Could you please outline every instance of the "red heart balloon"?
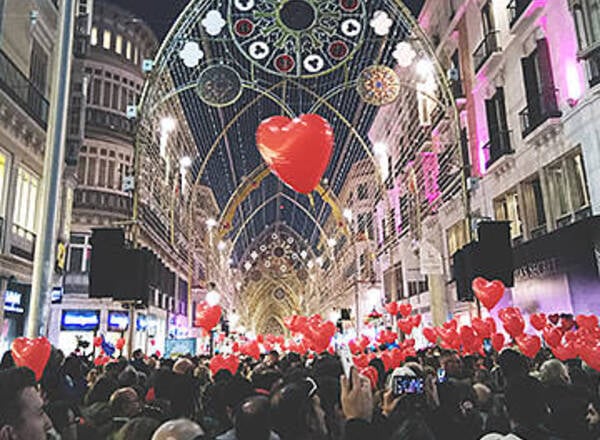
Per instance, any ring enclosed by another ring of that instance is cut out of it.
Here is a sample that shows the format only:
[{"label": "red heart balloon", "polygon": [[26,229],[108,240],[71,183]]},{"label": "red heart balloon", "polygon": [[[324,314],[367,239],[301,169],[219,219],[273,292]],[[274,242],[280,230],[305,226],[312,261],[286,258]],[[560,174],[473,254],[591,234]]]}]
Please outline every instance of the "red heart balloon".
[{"label": "red heart balloon", "polygon": [[525,327],[525,323],[523,319],[519,309],[514,307],[509,307],[501,310],[500,309],[499,316],[507,333],[512,336],[511,337],[515,338],[523,333]]},{"label": "red heart balloon", "polygon": [[493,317],[488,317],[483,320],[487,323],[490,329],[492,334],[495,333],[496,333],[497,329],[496,322]]},{"label": "red heart balloon", "polygon": [[115,346],[115,348],[118,350],[122,350],[125,346],[126,341],[125,340],[124,338],[120,338],[116,341]]},{"label": "red heart balloon", "polygon": [[564,345],[558,345],[551,348],[553,355],[558,359],[562,361],[566,361],[567,360],[576,358],[577,354],[573,344],[569,343],[565,343]]},{"label": "red heart balloon", "polygon": [[382,360],[386,372],[393,368],[394,362],[393,356],[391,352],[386,350],[382,353],[380,359]]},{"label": "red heart balloon", "polygon": [[415,328],[419,327],[422,321],[422,317],[420,314],[416,314],[416,315],[411,316],[412,323],[414,328]]},{"label": "red heart balloon", "polygon": [[412,305],[408,304],[404,303],[406,304],[400,304],[398,307],[398,312],[404,317],[408,317],[412,312]]},{"label": "red heart balloon", "polygon": [[462,342],[465,347],[470,348],[474,346],[476,341],[476,337],[475,333],[471,327],[465,326],[461,326],[459,334]]},{"label": "red heart balloon", "polygon": [[491,338],[491,342],[493,347],[496,352],[500,352],[504,346],[505,342],[505,338],[503,334],[501,333],[494,333]]},{"label": "red heart balloon", "polygon": [[33,340],[25,337],[19,337],[13,341],[11,348],[12,355],[15,363],[18,367],[26,367],[34,372],[36,380],[39,381],[41,378],[50,356],[51,350],[51,345],[47,338],[43,337],[39,337]]},{"label": "red heart balloon", "polygon": [[548,316],[548,319],[552,324],[557,325],[559,321],[560,317],[560,315],[556,313]]},{"label": "red heart balloon", "polygon": [[579,327],[591,330],[598,327],[599,323],[599,320],[597,316],[593,315],[585,316],[587,315],[578,315],[576,318],[576,322]]},{"label": "red heart balloon", "polygon": [[195,325],[206,330],[207,331],[211,331],[219,322],[222,314],[222,310],[219,305],[209,306],[207,302],[204,301],[196,305],[196,310]]},{"label": "red heart balloon", "polygon": [[354,364],[359,370],[364,368],[368,366],[369,362],[367,355],[361,354],[363,355],[355,356],[353,359]]},{"label": "red heart balloon", "polygon": [[352,354],[357,354],[361,352],[361,350],[359,346],[355,340],[350,340],[348,343],[348,345],[349,349]]},{"label": "red heart balloon", "polygon": [[437,334],[432,328],[426,327],[422,330],[423,335],[431,344],[435,344],[437,341]]},{"label": "red heart balloon", "polygon": [[452,329],[457,330],[458,326],[457,320],[453,319],[444,323],[443,326],[444,329]]},{"label": "red heart balloon", "polygon": [[385,305],[386,312],[387,311],[390,315],[394,316],[398,314],[398,303],[396,302],[391,302]]},{"label": "red heart balloon", "polygon": [[101,346],[103,341],[103,338],[100,336],[98,336],[93,338],[93,346],[96,347],[96,348]]},{"label": "red heart balloon", "polygon": [[400,330],[407,335],[411,333],[413,329],[413,323],[412,319],[408,318],[404,319],[399,319],[397,324]]},{"label": "red heart balloon", "polygon": [[563,335],[560,329],[556,327],[550,326],[546,326],[543,330],[542,334],[547,345],[552,348],[557,347],[560,343]]},{"label": "red heart balloon", "polygon": [[491,282],[481,277],[476,277],[472,283],[472,288],[475,294],[481,303],[486,309],[491,310],[495,307],[502,298],[505,291],[505,286],[501,281],[495,280]]},{"label": "red heart balloon", "polygon": [[257,146],[261,155],[271,170],[275,174],[285,183],[299,193],[308,194],[316,188],[326,170],[332,155],[334,140],[334,133],[329,123],[319,115],[313,114],[306,114],[292,120],[286,117],[278,116],[271,117],[260,124],[256,133]]},{"label": "red heart balloon", "polygon": [[372,389],[376,389],[377,388],[378,376],[379,376],[377,370],[372,366],[368,366],[366,367],[361,369],[359,374],[369,379]]},{"label": "red heart balloon", "polygon": [[543,313],[535,313],[537,314],[532,314],[530,317],[530,322],[533,328],[538,331],[542,331],[546,325],[547,319],[545,314]]},{"label": "red heart balloon", "polygon": [[479,336],[484,339],[490,338],[492,333],[492,329],[489,324],[489,322],[485,321],[478,317],[474,317],[472,320],[472,326]]},{"label": "red heart balloon", "polygon": [[530,358],[534,359],[541,347],[541,342],[540,338],[536,335],[521,334],[521,335],[516,337],[515,339],[519,348],[524,355]]}]

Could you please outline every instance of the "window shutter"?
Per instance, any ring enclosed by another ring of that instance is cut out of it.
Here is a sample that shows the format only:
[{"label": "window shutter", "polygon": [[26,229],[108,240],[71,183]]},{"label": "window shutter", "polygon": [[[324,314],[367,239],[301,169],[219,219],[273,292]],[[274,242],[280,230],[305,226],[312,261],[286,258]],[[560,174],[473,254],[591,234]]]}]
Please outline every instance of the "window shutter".
[{"label": "window shutter", "polygon": [[535,63],[536,51],[528,57],[522,59],[522,68],[523,72],[526,96],[530,118],[532,122],[539,118],[541,112],[540,105],[540,91],[538,86]]}]

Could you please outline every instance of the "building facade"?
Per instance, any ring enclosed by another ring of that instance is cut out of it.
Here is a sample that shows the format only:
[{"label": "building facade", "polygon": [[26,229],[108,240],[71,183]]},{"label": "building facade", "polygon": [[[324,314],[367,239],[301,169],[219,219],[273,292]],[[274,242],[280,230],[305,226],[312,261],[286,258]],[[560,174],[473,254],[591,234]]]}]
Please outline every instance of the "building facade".
[{"label": "building facade", "polygon": [[[134,197],[133,177],[135,170],[135,116],[131,111],[139,104],[146,76],[159,43],[152,30],[138,18],[107,1],[80,0],[74,50],[67,146],[67,175],[74,183],[71,229],[68,237],[68,250],[63,280],[63,291],[52,306],[49,338],[52,342],[67,352],[74,350],[80,340],[90,341],[94,335],[102,335],[113,344],[120,337],[128,337],[128,325],[135,325],[132,346],[150,352],[157,350],[164,353],[166,339],[184,337],[189,334],[188,307],[191,286],[189,282],[193,252],[178,241],[170,240],[165,232],[169,219],[158,218],[142,204],[138,224],[132,225]],[[156,281],[143,300],[144,306],[134,312],[134,323],[129,323],[128,311],[110,298],[91,298],[89,280],[92,230],[98,228],[125,228],[127,240],[134,240],[153,255],[156,262]],[[187,132],[181,127],[174,135],[185,138]]]},{"label": "building facade", "polygon": [[[14,337],[23,334],[31,287],[34,251],[36,243],[39,217],[43,214],[39,211],[40,184],[42,180],[44,155],[48,125],[50,90],[58,22],[58,8],[56,0],[33,1],[7,0],[0,2],[0,278],[9,281],[0,306],[0,349],[4,351]],[[64,209],[61,209],[61,224],[65,224]],[[65,208],[64,197],[61,203]]]},{"label": "building facade", "polygon": [[[441,63],[448,71],[459,107],[461,128],[470,166],[469,191],[472,223],[454,215],[451,224],[443,224],[444,254],[448,268],[451,255],[469,242],[469,227],[475,235],[477,221],[496,220],[509,222],[514,255],[515,283],[504,301],[521,307],[525,313],[546,312],[584,313],[598,308],[600,285],[595,254],[597,247],[599,188],[598,169],[600,149],[595,119],[598,113],[596,45],[597,37],[595,27],[600,17],[600,12],[587,1],[537,1],[457,0],[443,2],[427,1],[421,13],[420,23],[434,43]],[[456,293],[452,287],[445,295],[452,312],[472,314],[475,307],[455,302]]]}]

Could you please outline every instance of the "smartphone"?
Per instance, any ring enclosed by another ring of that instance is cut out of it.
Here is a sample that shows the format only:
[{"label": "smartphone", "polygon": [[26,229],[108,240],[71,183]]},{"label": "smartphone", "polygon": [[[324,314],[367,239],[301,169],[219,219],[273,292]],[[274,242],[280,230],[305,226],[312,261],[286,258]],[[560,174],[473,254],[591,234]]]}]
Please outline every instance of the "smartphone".
[{"label": "smartphone", "polygon": [[353,365],[352,355],[349,348],[347,344],[341,344],[338,348],[338,356],[340,357],[344,373],[348,379],[350,377],[351,369]]},{"label": "smartphone", "polygon": [[445,383],[447,381],[447,377],[446,372],[444,368],[439,368],[437,371],[437,382],[441,384],[441,383]]},{"label": "smartphone", "polygon": [[490,339],[484,339],[483,344],[484,351],[489,354],[493,352],[493,347]]},{"label": "smartphone", "polygon": [[424,379],[411,376],[395,376],[393,379],[393,391],[395,396],[398,396],[408,394],[424,394]]}]

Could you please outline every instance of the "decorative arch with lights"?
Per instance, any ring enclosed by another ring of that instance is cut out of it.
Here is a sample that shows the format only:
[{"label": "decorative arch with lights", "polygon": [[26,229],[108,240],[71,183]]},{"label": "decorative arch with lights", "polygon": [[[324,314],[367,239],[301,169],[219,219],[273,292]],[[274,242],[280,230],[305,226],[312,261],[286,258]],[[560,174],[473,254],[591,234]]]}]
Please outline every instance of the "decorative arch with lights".
[{"label": "decorative arch with lights", "polygon": [[[436,215],[442,203],[460,197],[464,181],[459,135],[459,120],[446,76],[429,44],[405,6],[398,0],[286,0],[279,2],[264,0],[192,0],[166,37],[154,61],[138,109],[138,133],[136,141],[136,166],[135,221],[151,219],[163,241],[173,248],[189,242],[188,251],[193,254],[195,239],[210,240],[210,234],[197,234],[202,207],[197,201],[197,188],[211,188],[220,213],[212,232],[218,234],[210,244],[226,255],[224,260],[242,276],[250,254],[266,229],[283,228],[302,241],[302,246],[322,263],[314,279],[303,280],[317,289],[323,289],[323,280],[341,273],[338,242],[370,241],[371,254],[393,265],[395,249],[406,235],[419,240],[423,219]],[[257,128],[267,117],[282,116],[292,119],[313,112],[329,122],[335,138],[332,156],[317,189],[308,195],[295,192],[274,174],[267,172],[255,141]],[[351,175],[370,175],[370,220],[353,218],[349,187]],[[258,309],[267,289],[255,289],[248,307]],[[291,312],[307,303],[298,297],[281,311]],[[241,299],[245,293],[232,288]],[[291,263],[290,270],[302,273]],[[337,292],[322,292],[333,297]]]}]

